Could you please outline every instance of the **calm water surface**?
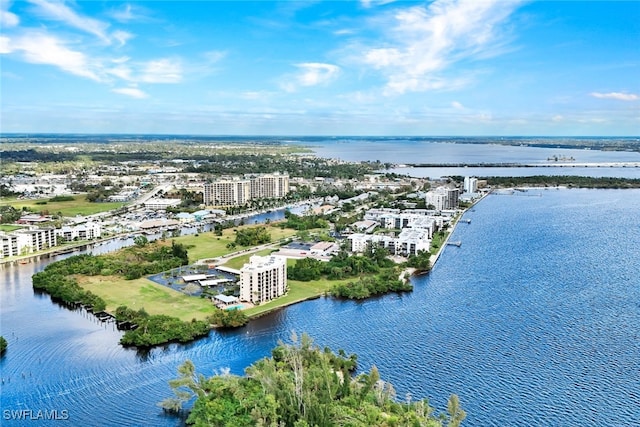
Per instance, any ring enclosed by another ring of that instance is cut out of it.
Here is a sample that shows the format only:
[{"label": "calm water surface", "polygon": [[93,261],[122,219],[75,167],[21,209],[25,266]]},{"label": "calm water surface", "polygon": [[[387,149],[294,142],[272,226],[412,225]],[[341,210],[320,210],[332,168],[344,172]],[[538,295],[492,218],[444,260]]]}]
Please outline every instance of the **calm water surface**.
[{"label": "calm water surface", "polygon": [[438,142],[430,140],[407,138],[409,139],[366,139],[320,140],[310,144],[316,154],[325,157],[338,158],[351,161],[376,161],[396,163],[436,163],[440,164],[453,163],[517,163],[526,164],[547,163],[547,159],[555,156],[569,158],[573,156],[575,163],[640,162],[640,152],[594,150],[491,144],[469,144],[449,142]]},{"label": "calm water surface", "polygon": [[[248,327],[228,333],[212,332],[209,337],[186,346],[172,345],[144,354],[118,347],[119,332],[81,311],[73,312],[52,303],[47,295],[34,294],[29,277],[44,264],[29,264],[0,271],[1,332],[9,342],[9,350],[0,363],[1,409],[69,410],[69,421],[52,421],[49,425],[179,425],[179,421],[163,415],[154,404],[171,393],[166,381],[175,376],[176,367],[187,358],[193,360],[199,371],[208,375],[227,367],[239,375],[247,365],[266,355],[279,339],[287,339],[292,330],[308,332],[319,345],[357,353],[362,370],[376,363],[383,377],[395,385],[398,396],[428,397],[435,406],[444,408],[448,394],[457,393],[469,415],[465,426],[633,426],[640,420],[640,220],[640,190],[547,190],[539,196],[489,196],[465,215],[472,223],[461,223],[451,238],[462,241],[462,247],[448,247],[430,275],[414,280],[415,292],[403,296],[392,295],[360,302],[344,302],[323,298],[299,304],[252,322]],[[2,419],[1,425],[48,425],[45,421],[20,423]]]}]

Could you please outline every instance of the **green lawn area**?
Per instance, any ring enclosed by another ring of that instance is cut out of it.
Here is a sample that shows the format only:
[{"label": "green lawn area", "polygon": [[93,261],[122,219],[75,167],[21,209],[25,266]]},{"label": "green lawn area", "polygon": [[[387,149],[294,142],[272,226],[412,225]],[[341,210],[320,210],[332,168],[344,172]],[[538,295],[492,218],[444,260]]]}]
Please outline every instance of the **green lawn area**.
[{"label": "green lawn area", "polygon": [[320,279],[320,280],[306,282],[298,281],[288,280],[289,291],[286,295],[259,306],[244,310],[247,315],[251,317],[282,307],[318,296],[320,296],[331,289],[334,284],[341,283],[345,283],[358,279],[350,278],[349,279],[335,280]]},{"label": "green lawn area", "polygon": [[198,320],[203,320],[214,311],[214,307],[209,299],[197,297],[192,297],[153,282],[145,278],[134,280],[126,280],[122,278],[113,276],[80,276],[77,281],[83,289],[89,290],[104,299],[107,305],[107,311],[112,312],[119,306],[124,305],[136,310],[144,307],[149,314],[163,314],[179,318],[184,321],[189,321],[194,318]]},{"label": "green lawn area", "polygon": [[9,232],[10,232],[23,228],[23,227],[6,224],[1,224],[0,227],[0,231]]},{"label": "green lawn area", "polygon": [[272,253],[274,251],[271,249],[267,249],[259,251],[254,253],[246,254],[238,256],[227,261],[224,266],[236,269],[242,268],[245,264],[249,262],[249,258],[255,255],[262,256],[266,256]]},{"label": "green lawn area", "polygon": [[[181,243],[187,246],[190,262],[194,262],[200,259],[219,257],[239,250],[247,247],[238,246],[233,249],[226,248],[226,245],[235,241],[235,236],[234,229],[240,229],[248,227],[256,227],[256,225],[237,226],[233,229],[225,229],[222,236],[217,236],[212,232],[199,233],[198,235],[189,235],[172,238],[177,243]],[[267,229],[271,237],[274,242],[286,237],[290,237],[296,234],[297,230],[287,229],[281,229],[278,227],[267,225]]]},{"label": "green lawn area", "polygon": [[[46,199],[22,200],[12,199],[1,202],[19,209],[25,207],[32,211],[37,212],[48,211],[49,214],[57,214],[59,211],[63,216],[90,215],[115,209],[120,207],[124,204],[120,202],[93,203],[86,200],[86,194],[73,195],[74,200],[66,201],[50,202],[48,198]],[[47,202],[44,204],[38,204],[38,203]]]}]

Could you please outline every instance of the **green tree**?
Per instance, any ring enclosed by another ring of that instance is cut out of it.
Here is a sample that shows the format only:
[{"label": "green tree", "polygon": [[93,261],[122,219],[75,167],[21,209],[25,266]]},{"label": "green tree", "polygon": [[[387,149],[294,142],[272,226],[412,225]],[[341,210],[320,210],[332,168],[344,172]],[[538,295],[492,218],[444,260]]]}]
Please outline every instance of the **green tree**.
[{"label": "green tree", "polygon": [[3,336],[0,336],[0,356],[3,355],[7,348],[8,344],[6,340]]},{"label": "green tree", "polygon": [[268,243],[271,241],[271,237],[266,228],[264,227],[249,227],[251,228],[237,229],[236,234],[235,244],[242,246],[254,246],[259,245],[264,243]]},{"label": "green tree", "polygon": [[415,268],[422,271],[429,271],[431,268],[431,264],[430,260],[431,254],[429,251],[421,250],[414,255],[409,256],[407,260],[407,266]]},{"label": "green tree", "polygon": [[460,407],[459,403],[459,399],[457,395],[453,394],[449,398],[447,406],[447,411],[449,415],[449,419],[447,427],[459,427],[462,422],[466,417],[466,412]]},{"label": "green tree", "polygon": [[148,238],[146,236],[142,235],[137,235],[139,236],[134,237],[133,241],[136,246],[141,247],[141,248],[146,246],[149,242]]},{"label": "green tree", "polygon": [[374,365],[368,373],[363,373],[352,378],[356,367],[356,355],[347,356],[342,350],[335,354],[329,348],[319,349],[305,333],[300,338],[292,334],[292,344],[279,343],[272,351],[271,357],[261,359],[246,369],[246,375],[241,377],[223,373],[210,378],[204,378],[196,373],[193,365],[189,360],[178,368],[178,378],[169,382],[174,396],[159,403],[161,407],[171,411],[180,411],[183,404],[196,398],[186,423],[196,426],[289,426],[293,427],[312,426],[413,426],[442,427],[444,422],[449,422],[448,426],[458,426],[464,417],[456,397],[449,400],[455,403],[450,415],[434,415],[434,411],[425,400],[401,402],[396,401],[394,387],[381,379],[377,369]]}]

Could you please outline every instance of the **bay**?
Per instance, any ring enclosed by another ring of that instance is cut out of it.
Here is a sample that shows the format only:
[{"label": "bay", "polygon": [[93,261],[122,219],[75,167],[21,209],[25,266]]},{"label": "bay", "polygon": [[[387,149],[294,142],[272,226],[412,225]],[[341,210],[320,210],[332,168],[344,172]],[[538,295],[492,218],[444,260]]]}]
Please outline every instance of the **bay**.
[{"label": "bay", "polygon": [[[410,163],[458,164],[463,163],[473,164],[490,163],[543,164],[555,156],[574,159],[574,163],[595,163],[640,162],[640,153],[636,147],[636,151],[607,151],[591,149],[561,148],[564,139],[557,139],[558,146],[539,147],[524,145],[504,145],[496,143],[482,143],[483,138],[470,138],[477,143],[457,143],[455,137],[448,141],[420,138],[354,138],[332,139],[327,138],[310,141],[302,140],[297,142],[309,145],[318,156],[350,161],[377,161],[403,164]],[[628,137],[626,141],[631,145],[640,146],[640,140]],[[568,138],[566,140],[575,142],[581,138]],[[551,144],[554,139],[547,139],[546,142]]]},{"label": "bay", "polygon": [[[171,393],[167,383],[183,360],[192,359],[200,372],[208,376],[227,368],[238,375],[252,362],[267,355],[279,340],[287,340],[293,330],[310,334],[319,345],[359,354],[359,368],[367,370],[375,363],[383,378],[394,383],[399,399],[427,397],[442,410],[450,393],[457,393],[469,415],[465,426],[544,426],[633,425],[640,417],[640,244],[640,190],[579,190],[540,190],[513,196],[490,195],[464,216],[472,222],[459,224],[452,238],[463,242],[461,247],[447,247],[430,275],[414,279],[414,293],[390,295],[361,302],[341,301],[323,298],[298,304],[251,322],[248,327],[228,332],[213,331],[208,337],[185,346],[175,344],[143,353],[117,345],[121,333],[82,311],[71,311],[51,302],[49,296],[34,293],[29,277],[45,263],[22,265],[1,270],[0,294],[1,332],[9,342],[9,350],[0,363],[0,402],[3,410],[68,410],[68,425],[180,425],[181,420],[165,416],[154,404]],[[2,419],[2,425],[29,425],[33,422]],[[62,425],[65,421],[40,421],[40,425]]]}]

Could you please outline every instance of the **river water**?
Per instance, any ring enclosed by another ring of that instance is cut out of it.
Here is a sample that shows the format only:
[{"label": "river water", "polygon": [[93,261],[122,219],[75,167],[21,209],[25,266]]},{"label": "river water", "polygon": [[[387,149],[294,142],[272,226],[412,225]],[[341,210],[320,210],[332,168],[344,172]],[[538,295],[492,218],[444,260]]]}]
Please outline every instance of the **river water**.
[{"label": "river water", "polygon": [[[300,303],[251,322],[247,327],[229,332],[212,332],[208,337],[187,345],[174,344],[145,353],[119,347],[120,332],[82,311],[71,311],[51,302],[49,296],[33,293],[30,276],[44,267],[44,263],[21,265],[0,271],[1,331],[10,344],[5,357],[0,361],[2,425],[101,425],[180,426],[180,420],[164,415],[155,403],[171,394],[167,381],[175,376],[176,367],[188,358],[207,376],[226,368],[237,374],[254,361],[267,355],[280,339],[287,340],[292,330],[309,333],[319,345],[358,354],[361,369],[377,365],[383,378],[394,383],[399,399],[428,397],[433,405],[444,409],[448,395],[456,392],[468,414],[465,426],[588,426],[605,425],[630,426],[640,420],[640,319],[640,190],[582,190],[570,189],[488,196],[464,215],[471,223],[461,222],[451,239],[462,242],[461,247],[448,246],[430,275],[415,279],[412,294],[390,295],[361,302],[341,301],[326,298]],[[56,410],[68,420],[17,421],[8,411],[26,410]]]},{"label": "river water", "polygon": [[[564,175],[598,177],[623,177],[640,179],[640,167],[632,167],[610,166],[617,163],[640,163],[640,151],[611,151],[491,144],[474,144],[437,141],[430,139],[411,138],[397,139],[389,138],[351,139],[321,139],[313,141],[298,141],[302,144],[310,144],[316,154],[320,156],[352,161],[379,161],[383,163],[404,164],[478,164],[509,163],[525,165],[529,167],[422,167],[418,168],[406,167],[393,168],[382,172],[394,172],[399,174],[435,179],[445,176],[473,176],[480,177],[503,176]],[[568,163],[567,167],[551,166],[557,163],[548,160],[555,157],[574,160],[559,163]],[[599,167],[584,167],[579,165],[587,163],[602,165]],[[635,142],[640,145],[640,139]]]}]

